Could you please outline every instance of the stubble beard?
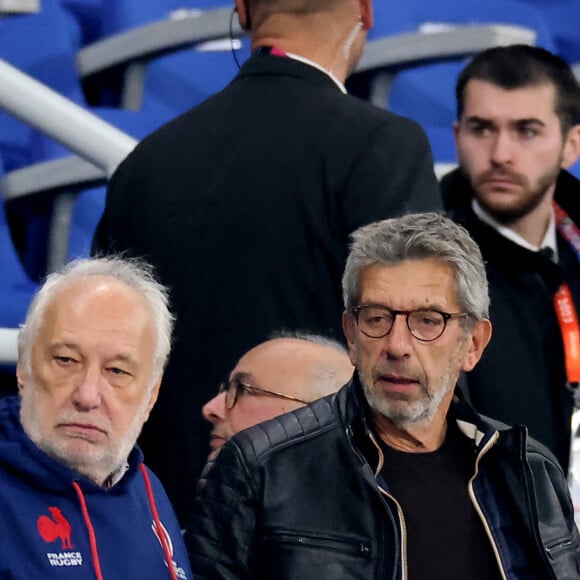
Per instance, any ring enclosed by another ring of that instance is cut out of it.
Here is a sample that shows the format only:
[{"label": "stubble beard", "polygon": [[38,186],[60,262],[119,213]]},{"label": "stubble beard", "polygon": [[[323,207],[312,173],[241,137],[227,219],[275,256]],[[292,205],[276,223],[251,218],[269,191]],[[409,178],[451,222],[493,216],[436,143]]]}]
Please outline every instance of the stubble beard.
[{"label": "stubble beard", "polygon": [[[560,155],[557,165],[544,172],[532,186],[526,176],[499,169],[485,172],[472,180],[472,187],[474,191],[474,195],[480,206],[499,222],[503,225],[508,226],[534,211],[544,200],[549,191],[556,182],[561,170],[562,155]],[[515,179],[522,189],[520,196],[508,205],[499,204],[489,200],[488,196],[479,189],[490,173],[504,174]]]},{"label": "stubble beard", "polygon": [[405,396],[401,395],[398,401],[394,403],[382,397],[378,389],[364,382],[359,372],[359,376],[368,403],[371,409],[387,418],[399,429],[405,429],[414,424],[432,421],[447,394],[454,389],[460,372],[460,366],[459,362],[463,353],[464,338],[461,339],[445,371],[440,378],[437,386],[433,389],[429,389],[427,376],[423,376],[419,382],[421,390],[418,400],[405,402]]},{"label": "stubble beard", "polygon": [[[72,470],[86,477],[99,485],[103,484],[111,474],[115,473],[122,468],[137,440],[147,416],[147,398],[145,398],[143,404],[137,411],[124,437],[116,443],[108,442],[100,444],[93,444],[86,442],[82,449],[74,449],[74,442],[55,436],[51,433],[47,434],[40,429],[40,422],[37,416],[22,415],[22,425],[29,438],[45,453]],[[66,421],[72,421],[72,416],[60,418]],[[77,412],[76,417],[80,416]]]}]

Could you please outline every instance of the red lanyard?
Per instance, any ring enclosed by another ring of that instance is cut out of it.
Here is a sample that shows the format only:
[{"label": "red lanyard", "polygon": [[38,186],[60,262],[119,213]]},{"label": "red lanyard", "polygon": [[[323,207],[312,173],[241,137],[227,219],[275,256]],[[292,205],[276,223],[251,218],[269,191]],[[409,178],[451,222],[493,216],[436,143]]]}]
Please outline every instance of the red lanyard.
[{"label": "red lanyard", "polygon": [[[580,383],[580,326],[569,286],[564,281],[554,296],[554,306],[561,330],[565,354],[566,375],[569,383]],[[580,262],[580,230],[563,209],[554,201],[554,207],[557,229],[576,252],[577,256]]]}]

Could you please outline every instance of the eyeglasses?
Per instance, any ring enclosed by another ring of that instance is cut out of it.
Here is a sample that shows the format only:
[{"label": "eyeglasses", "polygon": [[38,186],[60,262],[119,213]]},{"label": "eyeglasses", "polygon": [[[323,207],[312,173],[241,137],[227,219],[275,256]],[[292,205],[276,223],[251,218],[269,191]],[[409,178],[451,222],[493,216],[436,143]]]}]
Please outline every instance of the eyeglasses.
[{"label": "eyeglasses", "polygon": [[470,315],[464,312],[448,313],[431,309],[420,309],[408,311],[393,310],[386,307],[368,304],[350,308],[362,333],[371,338],[382,338],[389,334],[398,315],[405,315],[407,326],[412,336],[416,339],[423,342],[432,342],[441,336],[445,330],[448,321],[454,318],[464,318]]},{"label": "eyeglasses", "polygon": [[227,410],[231,410],[236,404],[241,393],[245,392],[256,395],[270,396],[298,402],[305,404],[309,404],[309,402],[293,396],[262,388],[253,386],[243,382],[238,379],[233,379],[229,381],[221,383],[218,390],[218,393],[225,393],[225,402]]}]

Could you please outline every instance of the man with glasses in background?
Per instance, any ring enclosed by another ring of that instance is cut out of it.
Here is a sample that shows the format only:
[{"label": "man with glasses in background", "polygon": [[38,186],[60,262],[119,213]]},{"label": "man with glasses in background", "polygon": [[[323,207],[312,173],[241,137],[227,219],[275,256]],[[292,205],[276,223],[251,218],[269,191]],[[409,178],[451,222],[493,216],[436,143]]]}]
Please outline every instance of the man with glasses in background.
[{"label": "man with glasses in background", "polygon": [[357,370],[351,382],[337,393],[235,435],[226,445],[201,478],[185,538],[196,579],[251,579],[302,580],[309,578],[344,580],[387,578],[423,579],[578,578],[580,566],[580,542],[565,478],[552,454],[528,436],[524,427],[512,428],[481,417],[461,398],[455,388],[460,371],[474,369],[491,337],[487,278],[480,250],[465,229],[439,214],[425,213],[381,221],[356,230],[343,277],[344,327],[351,359]]},{"label": "man with glasses in background", "polygon": [[210,439],[211,452],[207,460],[212,460],[227,440],[240,431],[259,423],[296,409],[324,396],[335,392],[352,378],[353,368],[346,349],[338,342],[319,335],[297,333],[278,336],[256,346],[243,355],[230,374],[228,380],[221,384],[217,395],[207,402],[202,409],[203,417],[212,424]]}]

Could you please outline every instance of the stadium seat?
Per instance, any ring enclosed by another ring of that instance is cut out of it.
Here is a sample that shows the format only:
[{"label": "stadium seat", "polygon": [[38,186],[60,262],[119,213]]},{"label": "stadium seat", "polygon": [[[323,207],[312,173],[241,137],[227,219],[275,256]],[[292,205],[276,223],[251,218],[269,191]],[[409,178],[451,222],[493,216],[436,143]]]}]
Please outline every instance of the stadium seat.
[{"label": "stadium seat", "polygon": [[[43,0],[40,12],[32,15],[15,16],[4,20],[0,23],[0,58],[18,68],[28,72],[44,83],[63,92],[69,92],[70,85],[78,82],[64,71],[73,70],[70,66],[62,67],[62,54],[72,55],[80,47],[80,30],[74,18],[65,13],[57,0]],[[30,163],[29,141],[31,134],[31,128],[0,109],[0,154],[3,158],[6,170],[10,170]]]},{"label": "stadium seat", "polygon": [[457,160],[453,133],[451,128],[441,127],[434,125],[427,125],[424,128],[432,149],[436,175],[439,179],[457,166]]},{"label": "stadium seat", "polygon": [[[420,0],[407,0],[404,4],[407,11],[411,13],[411,17],[418,29],[432,26],[449,25],[484,24],[488,23],[505,24],[531,28],[537,33],[535,44],[551,50],[556,50],[553,36],[542,12],[520,0],[470,0],[468,7],[464,0],[431,0],[427,2]],[[391,10],[396,10],[396,5],[401,4],[396,0],[386,0],[386,3],[391,5]]]},{"label": "stadium seat", "polygon": [[82,45],[89,44],[103,36],[103,23],[104,11],[103,0],[60,0],[63,7],[73,15],[78,22],[81,32],[81,41]]},{"label": "stadium seat", "polygon": [[[370,31],[363,56],[354,74],[348,81],[349,90],[360,97],[368,99],[378,106],[391,108],[391,91],[394,80],[401,85],[401,78],[419,73],[428,66],[444,62],[456,62],[492,46],[520,43],[525,44],[535,44],[538,35],[537,31],[527,26],[498,24],[492,19],[478,22],[465,18],[465,13],[448,16],[447,21],[429,22],[425,19],[430,13],[425,5],[417,0],[403,3],[388,0],[376,8],[374,26]],[[443,106],[447,101],[443,98]]]},{"label": "stadium seat", "polygon": [[215,2],[211,1],[179,3],[182,9],[176,10],[177,2],[169,0],[155,0],[143,11],[135,10],[133,2],[122,0],[108,13],[106,26],[109,36],[81,50],[77,58],[78,69],[85,83],[101,96],[102,102],[133,110],[148,109],[159,110],[177,116],[223,88],[237,73],[236,61],[231,51],[235,50],[238,61],[242,62],[249,54],[249,42],[239,39],[243,35],[234,17],[234,40],[229,39],[231,10],[229,6],[210,10],[206,8]]},{"label": "stadium seat", "polygon": [[[526,27],[535,33],[535,44],[551,50],[556,48],[549,29],[541,13],[532,6],[526,5],[516,0],[472,0],[467,11],[463,1],[453,0],[431,0],[427,3],[417,0],[409,0],[404,4],[411,13],[416,26],[427,33],[459,25],[485,25],[496,24]],[[421,66],[401,71],[394,80],[391,86],[388,105],[390,109],[398,113],[415,119],[424,126],[435,125],[449,128],[456,117],[454,89],[456,79],[460,71],[468,61],[469,55],[435,64]]]},{"label": "stadium seat", "polygon": [[[140,139],[171,118],[169,114],[158,111],[139,112],[105,108],[88,109],[75,65],[76,54],[80,43],[77,23],[62,7],[57,0],[43,0],[40,14],[7,20],[0,38],[0,56],[46,86],[52,88],[75,104],[96,114],[102,120],[136,138]],[[83,180],[76,183],[66,179],[66,190],[47,181],[45,190],[39,189],[38,164],[72,155],[70,149],[56,142],[53,137],[12,118],[8,113],[0,115],[0,121],[6,121],[7,127],[16,126],[22,131],[22,154],[16,163],[16,156],[12,154],[10,169],[3,183],[3,196],[9,198],[10,218],[24,231],[18,236],[24,240],[18,247],[23,264],[31,278],[40,279],[46,272],[48,267],[58,267],[65,260],[66,252],[61,241],[57,244],[59,259],[50,257],[51,241],[47,238],[56,233],[54,220],[62,222],[57,216],[62,209],[55,213],[55,199],[66,194],[76,195],[89,184]],[[17,191],[7,188],[15,169],[19,176]],[[27,191],[24,175],[28,168],[34,176],[31,187]],[[101,173],[101,184],[105,179],[105,175]],[[35,198],[28,198],[28,194],[36,194]],[[90,182],[95,182],[91,173]]]},{"label": "stadium seat", "polygon": [[550,30],[556,46],[557,53],[568,62],[572,64],[580,62],[580,38],[578,20],[579,5],[577,0],[521,0],[525,3],[528,3],[536,7],[542,14]]},{"label": "stadium seat", "polygon": [[185,12],[195,10],[201,10],[225,7],[233,8],[233,2],[229,0],[148,0],[144,2],[133,0],[101,0],[103,8],[103,36],[115,34],[153,22],[174,17],[178,18]]},{"label": "stadium seat", "polygon": [[93,236],[105,206],[106,186],[101,186],[82,190],[76,198],[72,212],[68,241],[67,258],[69,260],[82,257],[88,257],[90,253]]},{"label": "stadium seat", "polygon": [[[23,321],[32,296],[37,287],[26,274],[19,260],[12,241],[3,205],[0,203],[0,327],[17,328]],[[4,172],[0,161],[0,175]]]}]

